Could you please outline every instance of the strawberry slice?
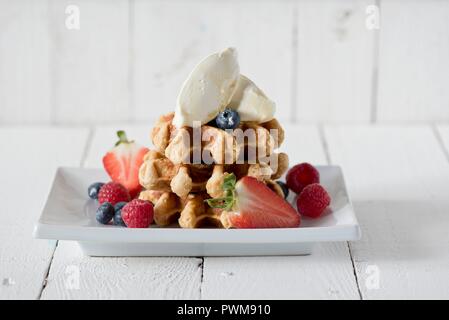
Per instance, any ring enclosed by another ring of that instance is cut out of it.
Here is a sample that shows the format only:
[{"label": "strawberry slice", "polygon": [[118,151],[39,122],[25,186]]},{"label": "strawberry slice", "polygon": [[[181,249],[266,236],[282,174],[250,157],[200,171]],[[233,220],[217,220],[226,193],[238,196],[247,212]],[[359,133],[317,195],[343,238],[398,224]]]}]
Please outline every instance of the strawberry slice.
[{"label": "strawberry slice", "polygon": [[211,208],[220,208],[224,209],[221,219],[223,223],[226,227],[239,228],[291,228],[300,226],[300,217],[296,210],[284,199],[278,195],[262,182],[253,177],[245,176],[236,183],[234,174],[227,174],[224,180],[223,188],[225,192],[225,197],[206,200]]},{"label": "strawberry slice", "polygon": [[125,131],[118,131],[117,135],[119,139],[114,148],[107,153],[103,158],[103,164],[105,169],[112,180],[113,181],[122,184],[129,192],[132,198],[138,195],[141,190],[141,186],[139,182],[138,174],[140,166],[143,162],[143,158],[149,149],[141,146],[132,141],[128,141]]}]

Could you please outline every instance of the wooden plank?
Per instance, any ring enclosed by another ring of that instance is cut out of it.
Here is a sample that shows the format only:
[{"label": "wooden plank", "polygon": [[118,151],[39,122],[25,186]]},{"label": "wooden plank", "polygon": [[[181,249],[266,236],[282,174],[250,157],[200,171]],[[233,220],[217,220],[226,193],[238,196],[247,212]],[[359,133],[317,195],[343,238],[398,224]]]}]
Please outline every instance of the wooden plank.
[{"label": "wooden plank", "polygon": [[[75,242],[60,241],[55,253],[48,279],[48,283],[42,295],[42,299],[198,299],[200,295],[201,273],[202,260],[197,258],[162,257],[158,258],[91,258],[83,255]],[[131,127],[121,126],[109,126],[97,128],[85,162],[87,166],[101,167],[101,157],[116,141],[115,133],[116,129],[125,129],[130,137],[143,144],[149,135],[150,126],[135,126]],[[79,276],[74,282],[70,279]]]},{"label": "wooden plank", "polygon": [[449,227],[447,184],[449,180],[449,167],[444,154],[430,127],[396,127],[382,126],[378,127],[362,126],[348,127],[325,127],[325,133],[333,163],[342,165],[358,218],[362,228],[362,241],[350,243],[362,294],[364,299],[444,299],[449,297],[449,275],[447,271],[449,267],[449,235],[447,231]]},{"label": "wooden plank", "polygon": [[0,1],[0,123],[16,124],[23,123],[48,123],[51,119],[50,94],[49,61],[48,19],[46,2],[27,0],[25,1]]},{"label": "wooden plank", "polygon": [[366,122],[370,120],[371,91],[373,67],[373,50],[375,31],[369,30],[365,27],[366,7],[374,2],[374,0],[350,1],[298,1],[297,36],[297,103],[296,118],[301,121],[360,122]]},{"label": "wooden plank", "polygon": [[84,256],[75,242],[60,241],[55,253],[48,280],[47,286],[43,292],[42,299],[171,299],[198,299],[201,280],[201,258],[164,257],[146,258],[133,257],[129,258],[93,258]]},{"label": "wooden plank", "polygon": [[449,121],[449,92],[446,87],[449,82],[449,63],[447,59],[449,52],[449,2],[436,0],[426,1],[408,1],[405,5],[403,1],[395,0],[391,1],[383,1],[381,8],[381,34],[380,38],[378,115],[379,121],[409,121],[414,122],[437,121]]},{"label": "wooden plank", "polygon": [[[87,129],[69,129],[41,127],[14,127],[4,128],[0,127],[0,148],[2,152],[0,159],[0,166],[5,169],[1,173],[0,196],[2,202],[0,236],[0,299],[36,299],[40,294],[54,248],[54,243],[43,240],[36,240],[32,238],[33,226],[37,221],[49,190],[57,166],[79,166],[88,134]],[[70,140],[70,144],[65,143]]]},{"label": "wooden plank", "polygon": [[[312,255],[308,256],[273,257],[241,257],[229,258],[215,257],[205,258],[202,288],[202,298],[207,299],[359,299],[358,291],[348,250],[347,243],[324,243],[316,246]],[[302,127],[286,126],[286,140],[288,144],[284,149],[289,154],[292,164],[306,161],[314,163],[327,163],[317,127]]]},{"label": "wooden plank", "polygon": [[280,147],[280,149],[288,154],[290,166],[303,162],[308,162],[317,165],[323,165],[327,164],[326,155],[326,151],[323,147],[323,142],[318,127],[313,125],[305,125],[285,124],[281,122],[281,124],[285,131],[285,138],[283,143]]},{"label": "wooden plank", "polygon": [[174,109],[177,96],[183,82],[195,65],[205,56],[229,46],[234,46],[238,49],[241,72],[255,81],[278,106],[278,118],[286,120],[291,120],[292,94],[292,35],[294,4],[290,2],[261,1],[256,4],[252,1],[136,1],[134,8],[134,28],[133,49],[135,60],[133,68],[133,98],[135,102],[137,120],[157,118],[160,114]]},{"label": "wooden plank", "polygon": [[128,0],[115,0],[106,2],[85,0],[77,1],[75,5],[79,8],[80,29],[67,29],[66,20],[69,14],[65,14],[68,3],[55,0],[50,0],[50,18],[49,22],[51,42],[52,62],[52,86],[53,90],[52,103],[55,110],[54,118],[57,123],[101,123],[127,120],[132,112],[128,108],[128,65],[129,61],[128,48]]},{"label": "wooden plank", "polygon": [[437,131],[436,132],[437,138],[441,141],[443,150],[448,158],[449,161],[449,125],[441,125],[436,128]]},{"label": "wooden plank", "polygon": [[346,243],[332,243],[330,244],[321,244],[316,247],[313,254],[309,256],[252,257],[226,258],[205,258],[202,291],[202,296],[206,299],[359,299]]}]

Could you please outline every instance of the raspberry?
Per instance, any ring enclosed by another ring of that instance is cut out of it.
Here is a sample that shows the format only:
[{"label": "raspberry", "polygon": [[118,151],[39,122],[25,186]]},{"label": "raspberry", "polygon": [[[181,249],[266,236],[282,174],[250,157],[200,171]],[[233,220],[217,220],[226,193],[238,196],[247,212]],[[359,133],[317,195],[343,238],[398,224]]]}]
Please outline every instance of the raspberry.
[{"label": "raspberry", "polygon": [[127,202],[130,200],[130,196],[128,191],[125,187],[118,183],[114,182],[110,182],[102,186],[98,194],[98,200],[100,204],[105,203],[103,202],[108,202],[114,205],[119,202]]},{"label": "raspberry", "polygon": [[320,176],[318,171],[315,167],[308,163],[302,163],[292,167],[288,172],[286,178],[286,182],[288,187],[296,193],[300,194],[303,189],[308,185],[315,183],[320,183]]},{"label": "raspberry", "polygon": [[331,201],[330,197],[326,190],[318,183],[307,185],[300,194],[297,199],[297,206],[299,213],[305,216],[316,218],[320,216],[329,205]]},{"label": "raspberry", "polygon": [[147,228],[152,223],[153,219],[154,210],[153,209],[153,205],[148,201],[138,199],[134,199],[122,208],[121,213],[122,218],[128,228]]}]

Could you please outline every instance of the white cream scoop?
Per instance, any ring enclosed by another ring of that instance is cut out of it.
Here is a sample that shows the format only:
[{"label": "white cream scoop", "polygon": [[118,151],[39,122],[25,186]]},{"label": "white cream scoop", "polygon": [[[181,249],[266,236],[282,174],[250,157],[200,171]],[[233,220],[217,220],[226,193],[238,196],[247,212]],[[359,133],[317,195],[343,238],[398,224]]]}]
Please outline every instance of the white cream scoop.
[{"label": "white cream scoop", "polygon": [[178,96],[176,109],[173,123],[176,127],[189,126],[193,126],[193,121],[199,121],[204,124],[215,118],[230,102],[236,89],[240,73],[239,65],[237,59],[237,51],[233,48],[228,48],[218,53],[215,53],[207,57],[196,66],[185,81]]},{"label": "white cream scoop", "polygon": [[236,90],[229,105],[229,108],[236,110],[239,114],[241,121],[249,121],[259,123],[267,122],[273,119],[276,109],[275,103],[268,98],[252,81],[243,75],[240,75]]}]

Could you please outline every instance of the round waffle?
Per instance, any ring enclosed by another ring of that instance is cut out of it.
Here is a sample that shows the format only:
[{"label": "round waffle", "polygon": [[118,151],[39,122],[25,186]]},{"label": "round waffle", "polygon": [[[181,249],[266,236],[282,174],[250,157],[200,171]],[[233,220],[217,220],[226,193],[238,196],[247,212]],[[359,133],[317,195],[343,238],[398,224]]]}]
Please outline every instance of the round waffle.
[{"label": "round waffle", "polygon": [[[160,226],[166,226],[176,222],[183,228],[195,228],[209,226],[229,228],[229,224],[222,210],[210,208],[204,200],[211,198],[223,197],[224,193],[222,188],[224,179],[227,174],[234,174],[237,180],[245,176],[252,176],[263,182],[281,197],[283,197],[282,190],[274,180],[279,178],[288,168],[288,156],[284,153],[277,153],[276,149],[284,142],[284,131],[276,119],[260,124],[249,122],[243,122],[232,133],[212,126],[204,125],[200,127],[198,131],[190,127],[183,127],[178,129],[171,124],[175,113],[170,113],[161,117],[157,122],[151,133],[151,138],[156,150],[150,150],[145,156],[139,171],[139,182],[146,190],[141,192],[139,198],[154,203],[154,222]],[[194,135],[202,134],[197,141]]]},{"label": "round waffle", "polygon": [[207,165],[201,164],[195,165],[175,164],[158,152],[152,150],[144,157],[144,161],[139,170],[139,179],[140,183],[145,189],[149,190],[173,192],[180,197],[184,197],[191,193],[205,192],[212,197],[218,197],[222,196],[222,192],[221,188],[225,173],[234,173],[238,179],[247,175],[255,177],[259,180],[264,181],[272,179],[276,179],[282,175],[288,167],[288,156],[282,153],[277,154],[276,172],[269,164],[261,163],[247,164],[249,163],[225,165]]},{"label": "round waffle", "polygon": [[[249,122],[243,122],[234,131],[230,132],[208,125],[202,125],[196,133],[194,128],[190,127],[183,127],[178,129],[171,124],[175,113],[170,113],[160,117],[152,131],[151,136],[152,141],[157,150],[163,154],[175,164],[186,164],[202,162],[210,164],[224,164],[241,163],[247,161],[258,161],[261,156],[269,157],[282,143],[284,139],[284,130],[276,119],[260,124]],[[195,134],[198,134],[200,138],[196,139]]]}]

